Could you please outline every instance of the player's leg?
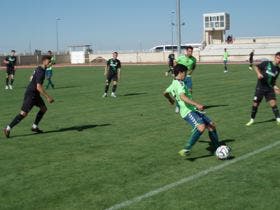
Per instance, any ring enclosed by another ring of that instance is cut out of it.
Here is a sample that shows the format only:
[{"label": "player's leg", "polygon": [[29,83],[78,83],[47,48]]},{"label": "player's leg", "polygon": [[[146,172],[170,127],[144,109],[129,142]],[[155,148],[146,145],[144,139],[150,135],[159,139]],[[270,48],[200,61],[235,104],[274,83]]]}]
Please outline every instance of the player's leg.
[{"label": "player's leg", "polygon": [[191,124],[193,128],[192,133],[187,142],[183,150],[179,151],[179,153],[181,156],[185,156],[190,153],[190,152],[192,148],[203,133],[205,130],[205,124],[203,123],[203,119],[195,112],[190,112],[184,119],[190,124]]},{"label": "player's leg", "polygon": [[225,73],[228,72],[227,63],[226,59],[225,61],[224,59],[224,71]]},{"label": "player's leg", "polygon": [[9,73],[7,69],[7,76],[6,74],[5,85],[6,83],[5,89],[8,90],[9,88]]},{"label": "player's leg", "polygon": [[252,70],[253,70],[253,61],[250,60],[249,69]]},{"label": "player's leg", "polygon": [[105,84],[104,93],[102,97],[104,98],[108,96],[108,92],[111,81],[111,79],[112,79],[110,75],[109,74],[105,82]]},{"label": "player's leg", "polygon": [[115,74],[112,79],[113,79],[113,83],[111,96],[115,98],[116,98],[116,92],[117,88],[118,78],[117,74]]},{"label": "player's leg", "polygon": [[34,122],[31,129],[32,131],[37,133],[41,133],[44,131],[40,130],[38,126],[43,117],[47,111],[47,108],[42,98],[39,96],[36,100],[36,107],[37,105],[40,109],[37,114]]},{"label": "player's leg", "polygon": [[246,124],[246,126],[250,126],[254,123],[256,115],[258,111],[259,104],[260,104],[264,96],[264,92],[262,90],[258,89],[257,89],[255,93],[254,100],[253,98],[253,103],[251,111],[251,117],[250,121]]},{"label": "player's leg", "polygon": [[216,150],[220,145],[219,139],[215,123],[208,117],[205,115],[200,113],[201,119],[202,117],[204,124],[205,122],[206,127],[208,130],[208,134],[210,139],[213,146],[214,151],[216,151]]},{"label": "player's leg", "polygon": [[11,123],[6,126],[6,128],[4,128],[4,133],[7,138],[9,138],[11,129],[14,127],[24,119],[28,114],[31,110],[34,105],[34,102],[31,96],[25,96],[24,101],[22,106],[21,111],[12,121]]},{"label": "player's leg", "polygon": [[15,71],[13,68],[10,76],[10,87],[9,85],[10,89],[13,89],[13,85],[15,78]]},{"label": "player's leg", "polygon": [[188,89],[189,92],[192,93],[193,84],[192,81],[192,77],[189,75],[187,75],[185,79],[185,84]]},{"label": "player's leg", "polygon": [[276,96],[274,90],[272,91],[267,92],[267,94],[265,96],[266,99],[272,109],[272,111],[274,115],[278,125],[280,125],[280,115],[279,110],[277,104]]}]

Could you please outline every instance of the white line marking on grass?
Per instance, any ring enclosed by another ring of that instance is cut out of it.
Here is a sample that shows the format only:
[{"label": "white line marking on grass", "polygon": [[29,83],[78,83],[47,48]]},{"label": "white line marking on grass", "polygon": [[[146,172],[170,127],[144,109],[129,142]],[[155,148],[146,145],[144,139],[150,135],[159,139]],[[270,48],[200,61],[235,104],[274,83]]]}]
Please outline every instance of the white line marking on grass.
[{"label": "white line marking on grass", "polygon": [[111,207],[106,209],[107,210],[116,210],[130,206],[143,200],[144,199],[149,198],[158,194],[169,190],[174,188],[178,186],[205,176],[212,172],[214,172],[222,169],[228,166],[238,162],[249,158],[255,155],[268,150],[276,146],[280,145],[280,141],[278,141],[272,144],[271,144],[264,147],[251,152],[239,157],[232,160],[228,160],[221,164],[207,169],[193,175],[184,178],[178,181],[164,186],[144,194],[131,199],[112,206]]}]

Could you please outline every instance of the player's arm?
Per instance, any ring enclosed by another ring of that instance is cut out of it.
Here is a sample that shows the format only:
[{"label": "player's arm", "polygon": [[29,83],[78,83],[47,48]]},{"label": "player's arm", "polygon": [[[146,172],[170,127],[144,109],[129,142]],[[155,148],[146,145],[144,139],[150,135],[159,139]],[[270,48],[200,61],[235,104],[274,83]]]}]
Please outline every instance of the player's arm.
[{"label": "player's arm", "polygon": [[4,64],[9,64],[8,58],[6,57],[3,61]]},{"label": "player's arm", "polygon": [[280,90],[279,86],[275,85],[274,86],[274,90],[276,94],[280,94]]},{"label": "player's arm", "polygon": [[37,89],[40,93],[42,95],[46,98],[49,103],[53,103],[54,101],[54,99],[50,96],[48,94],[45,90],[42,84],[39,83],[38,82],[36,87]]},{"label": "player's arm", "polygon": [[118,82],[120,80],[121,76],[121,68],[118,68],[117,73],[118,71]]},{"label": "player's arm", "polygon": [[172,105],[176,102],[175,101],[171,95],[170,93],[165,91],[163,94],[166,99],[168,100],[171,105]]},{"label": "player's arm", "polygon": [[189,98],[183,93],[181,93],[180,97],[182,101],[183,101],[188,104],[195,106],[197,109],[202,111],[203,109],[204,111],[204,106],[194,101]]},{"label": "player's arm", "polygon": [[263,78],[263,73],[262,75],[261,70],[259,66],[255,66],[255,68],[254,68],[257,75],[257,77],[259,80]]},{"label": "player's arm", "polygon": [[105,67],[104,71],[104,75],[107,76],[108,75],[109,67],[109,61],[108,61]]}]

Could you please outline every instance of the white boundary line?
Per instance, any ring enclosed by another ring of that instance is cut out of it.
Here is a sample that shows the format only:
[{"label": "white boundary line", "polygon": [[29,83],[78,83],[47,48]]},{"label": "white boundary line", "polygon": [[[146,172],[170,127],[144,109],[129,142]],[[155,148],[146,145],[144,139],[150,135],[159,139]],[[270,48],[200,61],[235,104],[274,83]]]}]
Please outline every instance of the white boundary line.
[{"label": "white boundary line", "polygon": [[251,152],[239,157],[232,160],[225,161],[225,162],[219,165],[212,167],[190,176],[184,178],[178,181],[164,186],[144,194],[131,199],[112,206],[106,209],[107,210],[116,210],[130,206],[143,200],[144,199],[149,198],[158,194],[169,190],[178,186],[186,183],[199,178],[203,177],[212,172],[214,172],[222,169],[228,166],[238,162],[249,158],[257,154],[268,150],[276,146],[280,145],[280,141],[271,144]]}]

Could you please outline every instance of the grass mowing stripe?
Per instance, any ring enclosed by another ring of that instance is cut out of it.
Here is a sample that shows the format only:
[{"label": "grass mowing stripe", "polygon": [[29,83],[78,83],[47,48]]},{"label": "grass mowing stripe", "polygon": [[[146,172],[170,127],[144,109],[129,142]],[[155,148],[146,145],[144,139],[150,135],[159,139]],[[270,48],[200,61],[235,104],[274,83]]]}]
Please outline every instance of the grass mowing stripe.
[{"label": "grass mowing stripe", "polygon": [[108,210],[116,210],[130,206],[143,200],[144,199],[149,198],[158,194],[164,192],[191,181],[205,176],[212,172],[214,172],[224,168],[228,166],[243,160],[250,158],[250,157],[260,153],[268,150],[276,146],[280,145],[280,141],[278,141],[271,144],[251,152],[239,157],[232,160],[227,161],[222,164],[212,167],[209,168],[198,173],[184,178],[178,181],[164,186],[157,189],[136,197],[130,200],[125,201],[121,203],[112,206],[112,207],[105,209]]}]

